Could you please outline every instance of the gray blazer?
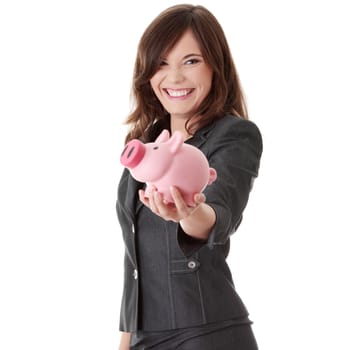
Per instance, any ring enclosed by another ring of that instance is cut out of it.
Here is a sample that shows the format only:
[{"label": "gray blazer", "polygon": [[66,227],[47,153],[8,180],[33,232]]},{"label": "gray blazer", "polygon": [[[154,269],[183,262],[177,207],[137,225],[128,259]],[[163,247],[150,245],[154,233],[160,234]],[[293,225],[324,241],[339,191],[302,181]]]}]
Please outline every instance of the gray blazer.
[{"label": "gray blazer", "polygon": [[216,211],[216,222],[206,242],[191,238],[183,232],[179,224],[170,221],[166,221],[155,215],[139,201],[137,192],[143,185],[132,178],[128,170],[124,169],[118,189],[117,212],[125,244],[125,254],[124,287],[121,307],[120,330],[130,332],[138,330],[150,331],[165,330],[194,326],[248,316],[247,309],[236,292],[229,267],[225,261],[229,251],[229,237],[238,227],[242,219],[242,214],[247,203],[253,180],[257,177],[262,150],[262,139],[259,130],[253,122],[227,115],[212,124],[201,129],[187,142],[199,148],[206,155],[211,167],[216,169],[218,177],[216,181],[205,189],[206,202]]}]

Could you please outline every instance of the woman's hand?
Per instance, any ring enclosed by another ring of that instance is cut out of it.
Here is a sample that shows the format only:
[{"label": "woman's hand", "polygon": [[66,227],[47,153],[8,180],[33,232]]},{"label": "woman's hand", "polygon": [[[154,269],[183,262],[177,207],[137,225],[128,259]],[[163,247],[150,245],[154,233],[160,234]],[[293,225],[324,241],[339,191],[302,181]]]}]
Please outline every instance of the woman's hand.
[{"label": "woman's hand", "polygon": [[201,193],[194,194],[194,198],[195,206],[188,206],[184,200],[180,192],[177,188],[172,186],[170,189],[170,192],[173,198],[174,203],[168,203],[164,202],[162,194],[153,188],[151,190],[148,198],[145,198],[145,192],[142,190],[139,191],[139,197],[142,203],[146,206],[155,214],[161,217],[165,220],[170,221],[179,222],[193,214],[198,208],[201,204],[205,202],[205,196]]},{"label": "woman's hand", "polygon": [[206,198],[201,192],[194,195],[195,206],[188,206],[184,200],[179,190],[172,186],[170,190],[175,203],[165,203],[161,194],[154,189],[151,190],[149,198],[145,198],[145,194],[143,190],[138,191],[141,202],[157,215],[168,221],[170,220],[179,223],[185,233],[195,238],[202,240],[207,240],[208,236],[216,221],[216,213],[212,207],[205,203]]},{"label": "woman's hand", "polygon": [[123,332],[121,334],[119,347],[118,350],[130,350],[130,343],[131,333]]}]

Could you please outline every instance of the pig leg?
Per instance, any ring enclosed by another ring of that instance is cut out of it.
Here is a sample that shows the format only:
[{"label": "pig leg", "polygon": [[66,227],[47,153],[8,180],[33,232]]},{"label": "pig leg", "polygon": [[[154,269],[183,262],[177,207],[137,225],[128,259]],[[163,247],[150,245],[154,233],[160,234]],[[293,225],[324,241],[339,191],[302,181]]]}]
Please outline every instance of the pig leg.
[{"label": "pig leg", "polygon": [[217,176],[216,170],[213,168],[209,168],[209,176],[208,185],[210,185],[216,180]]}]

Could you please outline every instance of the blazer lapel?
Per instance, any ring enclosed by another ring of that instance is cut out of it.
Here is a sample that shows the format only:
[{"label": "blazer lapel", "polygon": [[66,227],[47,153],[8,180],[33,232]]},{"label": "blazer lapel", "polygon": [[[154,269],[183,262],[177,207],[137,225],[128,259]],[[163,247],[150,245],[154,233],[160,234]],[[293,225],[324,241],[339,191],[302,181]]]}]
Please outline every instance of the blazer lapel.
[{"label": "blazer lapel", "polygon": [[201,147],[207,140],[207,135],[212,128],[214,127],[215,123],[213,123],[209,125],[204,127],[196,132],[194,136],[185,142],[198,148],[202,148]]}]

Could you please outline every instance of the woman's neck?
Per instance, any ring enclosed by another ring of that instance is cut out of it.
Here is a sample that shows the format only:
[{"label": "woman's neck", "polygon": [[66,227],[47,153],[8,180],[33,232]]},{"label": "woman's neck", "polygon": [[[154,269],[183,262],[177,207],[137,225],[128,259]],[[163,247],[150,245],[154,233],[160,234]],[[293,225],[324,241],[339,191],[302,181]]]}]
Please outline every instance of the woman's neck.
[{"label": "woman's neck", "polygon": [[187,119],[174,118],[170,117],[170,125],[171,133],[172,135],[175,131],[179,131],[182,132],[184,139],[185,140],[186,140],[192,137],[187,131],[185,126],[186,124]]}]

